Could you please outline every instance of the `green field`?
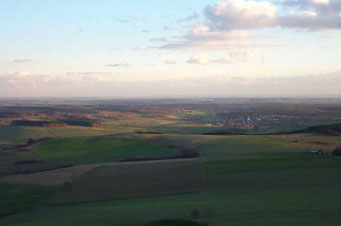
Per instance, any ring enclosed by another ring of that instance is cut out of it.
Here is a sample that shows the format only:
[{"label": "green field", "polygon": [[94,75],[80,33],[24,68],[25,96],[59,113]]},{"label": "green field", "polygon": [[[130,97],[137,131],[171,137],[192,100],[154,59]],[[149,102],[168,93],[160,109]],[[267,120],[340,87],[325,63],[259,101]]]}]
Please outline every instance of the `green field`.
[{"label": "green field", "polygon": [[55,137],[71,137],[92,136],[97,136],[113,134],[123,134],[130,133],[134,130],[128,128],[118,127],[114,126],[109,128],[99,127],[87,127],[73,126],[70,126],[66,127],[58,127],[46,128],[50,134],[54,136]]},{"label": "green field", "polygon": [[46,208],[34,210],[30,212],[18,215],[6,217],[2,219],[2,223],[6,225],[101,225],[139,225],[146,222],[159,219],[172,218],[176,218],[193,219],[190,213],[194,210],[198,210],[200,214],[198,218],[193,218],[196,220],[218,225],[284,225],[337,225],[341,222],[340,207],[341,195],[339,191],[341,188],[341,184],[331,186],[325,185],[312,187],[307,186],[279,189],[254,188],[233,190],[222,192],[182,194],[169,196],[140,198],[138,199],[120,200],[92,203],[62,206],[53,206]]},{"label": "green field", "polygon": [[0,142],[11,145],[15,144],[19,144],[26,143],[29,138],[33,138],[33,139],[52,136],[51,135],[51,134],[47,132],[44,128],[36,127],[29,127],[9,126],[0,126]]},{"label": "green field", "polygon": [[31,139],[36,139],[46,137],[68,137],[91,136],[97,136],[113,134],[125,134],[133,132],[130,128],[114,127],[108,128],[94,127],[94,128],[74,126],[60,127],[45,128],[41,127],[17,126],[0,126],[0,145],[6,147],[4,146],[26,143],[28,139],[33,138]]},{"label": "green field", "polygon": [[141,157],[160,153],[176,151],[174,150],[176,149],[156,144],[146,141],[142,139],[117,137],[113,136],[102,136],[100,137],[88,137],[66,138],[56,139],[48,141],[34,147],[34,150],[42,156],[50,160],[50,161],[74,164],[85,164],[96,163],[111,162],[133,157]]},{"label": "green field", "polygon": [[[308,151],[322,149],[330,150],[341,145],[341,139],[337,137],[301,134],[297,135],[265,136],[213,136],[191,135],[142,135],[129,136],[109,136],[87,137],[57,138],[35,146],[34,150],[41,156],[53,162],[73,163],[77,165],[110,162],[129,157],[138,157],[156,155],[177,151],[181,147],[189,147],[197,149],[201,154],[200,158],[193,162],[162,161],[154,164],[134,163],[120,163],[116,165],[100,165],[76,177],[70,185],[55,187],[51,190],[46,186],[36,185],[32,194],[42,194],[41,202],[37,203],[24,199],[19,203],[20,197],[31,196],[29,190],[22,187],[13,192],[18,198],[8,195],[0,196],[4,203],[10,203],[12,211],[27,211],[27,212],[0,218],[3,225],[139,225],[155,220],[174,218],[188,219],[219,226],[223,225],[240,226],[257,225],[261,226],[314,225],[341,225],[341,195],[341,159],[326,155],[311,155]],[[9,194],[12,185],[0,184],[4,194]],[[195,209],[198,213],[195,217],[192,213]],[[70,167],[70,174],[74,172]],[[39,189],[45,192],[39,193]]]},{"label": "green field", "polygon": [[[32,151],[6,150],[8,151],[0,151],[0,175],[20,174],[30,172],[36,172],[50,169],[62,166],[57,162],[53,163]],[[31,149],[26,149],[29,150]]]},{"label": "green field", "polygon": [[16,213],[23,212],[37,208],[43,205],[46,205],[53,195],[58,189],[54,187],[48,186],[20,185],[22,184],[1,184],[0,189],[0,217],[6,215]]},{"label": "green field", "polygon": [[110,199],[115,198],[121,198],[174,193],[189,191],[201,190],[203,185],[201,166],[198,160],[172,161],[167,162],[165,161],[154,161],[149,163],[135,164],[125,164],[114,166],[105,166],[97,168],[76,178],[72,183],[69,188],[63,190],[55,197],[54,202],[79,202]]}]

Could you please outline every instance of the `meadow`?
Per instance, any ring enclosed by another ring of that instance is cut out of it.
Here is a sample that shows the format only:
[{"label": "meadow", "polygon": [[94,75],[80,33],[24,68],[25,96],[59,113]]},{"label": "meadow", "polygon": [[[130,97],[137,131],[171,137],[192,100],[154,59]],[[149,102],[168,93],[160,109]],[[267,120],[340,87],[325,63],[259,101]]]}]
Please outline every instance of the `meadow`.
[{"label": "meadow", "polygon": [[[6,217],[1,220],[4,225],[108,225],[139,225],[153,220],[171,218],[177,218],[190,219],[215,225],[317,225],[338,225],[341,220],[339,213],[340,209],[339,204],[341,200],[340,190],[341,184],[335,185],[306,186],[287,188],[279,188],[275,189],[262,187],[254,188],[239,189],[217,192],[208,192],[190,193],[166,196],[148,197],[80,204],[51,206],[34,210],[26,213]],[[196,210],[200,213],[198,217],[191,217],[191,211]]]},{"label": "meadow", "polygon": [[64,203],[81,202],[111,199],[156,195],[171,193],[176,193],[201,190],[203,187],[201,164],[197,159],[181,160],[159,161],[144,162],[140,164],[123,164],[112,166],[105,166],[99,167],[81,175],[73,180],[71,185],[59,192],[53,200],[54,203]]},{"label": "meadow", "polygon": [[132,137],[106,136],[95,137],[87,137],[65,138],[61,138],[48,141],[34,147],[33,149],[40,155],[54,162],[59,162],[73,164],[85,164],[96,163],[113,162],[127,158],[138,157],[142,157],[159,153],[171,152],[176,150],[173,148],[156,144],[140,139]]},{"label": "meadow", "polygon": [[[309,133],[274,135],[203,135],[222,129],[222,126],[186,120],[193,113],[193,117],[202,116],[204,120],[210,120],[216,116],[195,110],[178,113],[161,115],[131,113],[121,116],[101,119],[101,127],[68,126],[64,127],[38,127],[0,126],[0,148],[26,143],[29,139],[52,138],[23,149],[17,148],[0,151],[0,217],[1,225],[35,226],[56,225],[143,225],[152,221],[166,219],[179,219],[190,220],[211,225],[245,226],[252,225],[266,226],[275,225],[281,226],[294,225],[340,225],[341,195],[341,159],[327,154],[313,154],[309,152],[321,149],[330,152],[341,144],[340,137]],[[197,158],[145,161],[147,160],[120,162],[131,158],[169,157],[179,153],[185,149],[195,150],[200,154]],[[261,127],[258,132],[275,132],[281,129],[288,130],[302,127],[284,124],[279,127]]]}]

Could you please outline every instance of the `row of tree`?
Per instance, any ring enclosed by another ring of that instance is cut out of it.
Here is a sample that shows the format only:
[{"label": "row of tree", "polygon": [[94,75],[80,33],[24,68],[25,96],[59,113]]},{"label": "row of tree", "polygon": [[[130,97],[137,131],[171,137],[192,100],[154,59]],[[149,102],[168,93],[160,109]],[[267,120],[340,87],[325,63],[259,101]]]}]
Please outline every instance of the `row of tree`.
[{"label": "row of tree", "polygon": [[341,124],[330,124],[332,125],[328,125],[312,126],[307,128],[306,131],[306,132],[311,133],[319,133],[329,135],[336,135],[336,136],[340,135],[341,131]]}]

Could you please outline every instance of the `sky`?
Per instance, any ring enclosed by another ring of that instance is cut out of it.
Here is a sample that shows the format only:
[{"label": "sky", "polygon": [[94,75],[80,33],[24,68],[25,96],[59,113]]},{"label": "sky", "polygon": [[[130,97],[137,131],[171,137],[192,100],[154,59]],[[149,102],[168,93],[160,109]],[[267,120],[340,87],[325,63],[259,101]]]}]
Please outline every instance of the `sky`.
[{"label": "sky", "polygon": [[81,0],[0,0],[0,97],[109,97],[113,98],[202,97],[240,97],[317,96],[341,96],[341,0],[283,0],[269,1],[226,0],[222,1],[212,0]]}]

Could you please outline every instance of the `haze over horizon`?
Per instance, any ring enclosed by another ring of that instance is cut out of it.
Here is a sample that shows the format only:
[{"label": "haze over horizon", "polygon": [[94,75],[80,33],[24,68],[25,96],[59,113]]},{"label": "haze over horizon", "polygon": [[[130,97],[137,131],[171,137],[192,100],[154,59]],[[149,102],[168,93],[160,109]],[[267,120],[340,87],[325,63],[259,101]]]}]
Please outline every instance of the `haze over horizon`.
[{"label": "haze over horizon", "polygon": [[111,97],[115,98],[172,97],[200,97],[230,96],[251,97],[265,96],[269,97],[290,96],[341,96],[341,0],[291,0],[267,1],[230,0],[219,1],[211,0],[168,1],[164,0],[103,0],[99,1],[89,0],[57,1],[45,0],[15,0],[0,2],[1,25],[0,48],[0,97]]}]

